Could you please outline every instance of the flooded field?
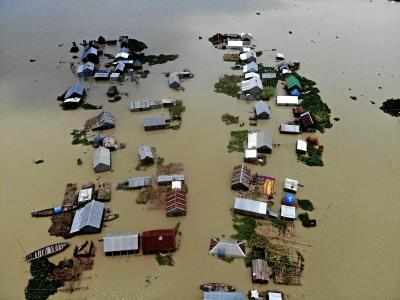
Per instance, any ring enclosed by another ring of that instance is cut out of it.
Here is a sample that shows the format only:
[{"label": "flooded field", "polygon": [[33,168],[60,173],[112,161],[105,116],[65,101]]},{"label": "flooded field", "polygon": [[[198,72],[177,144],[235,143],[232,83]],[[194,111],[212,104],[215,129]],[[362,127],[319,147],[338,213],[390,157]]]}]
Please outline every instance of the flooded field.
[{"label": "flooded field", "polygon": [[[400,220],[397,184],[400,173],[400,149],[399,120],[381,112],[378,107],[386,98],[399,97],[400,41],[398,36],[400,5],[384,1],[339,0],[331,3],[316,0],[226,1],[211,2],[193,1],[70,1],[56,2],[47,0],[27,1],[1,0],[0,5],[0,106],[1,142],[0,203],[2,236],[0,286],[0,300],[23,299],[30,268],[23,258],[27,252],[57,240],[46,233],[51,220],[31,218],[30,211],[60,204],[66,182],[83,183],[97,178],[92,169],[92,147],[71,144],[70,130],[83,127],[84,121],[99,111],[61,111],[55,98],[77,80],[70,70],[71,55],[69,51],[72,41],[95,39],[101,34],[113,40],[123,33],[147,43],[149,53],[178,53],[177,61],[148,68],[151,74],[138,85],[127,81],[119,90],[129,93],[129,99],[174,97],[183,100],[186,107],[182,129],[144,133],[142,126],[143,117],[152,113],[130,113],[126,96],[118,103],[107,103],[106,93],[109,83],[89,83],[88,101],[113,113],[117,120],[114,135],[128,147],[113,154],[113,171],[99,176],[116,184],[130,176],[155,174],[155,166],[143,172],[135,171],[137,145],[144,143],[154,146],[166,162],[184,162],[188,188],[188,215],[180,219],[183,238],[181,246],[174,256],[176,263],[175,267],[159,266],[153,256],[105,257],[97,240],[107,233],[133,232],[175,226],[177,219],[166,218],[164,210],[151,210],[135,203],[136,192],[114,191],[109,205],[121,217],[104,228],[101,234],[74,237],[70,241],[74,244],[90,238],[99,245],[94,267],[81,281],[81,287],[88,287],[72,294],[58,293],[49,299],[115,299],[166,300],[201,299],[199,284],[206,281],[227,282],[246,293],[252,286],[249,270],[240,259],[228,264],[208,255],[209,238],[213,236],[233,234],[231,208],[234,195],[229,186],[232,166],[242,161],[242,154],[226,152],[229,133],[236,125],[227,126],[220,121],[222,113],[232,113],[247,121],[252,105],[212,91],[214,84],[223,73],[234,73],[222,59],[223,52],[213,48],[206,38],[217,32],[253,32],[258,50],[279,49],[289,58],[301,61],[301,73],[317,82],[323,98],[332,110],[332,116],[341,118],[320,138],[324,147],[324,168],[310,168],[296,161],[293,144],[297,137],[279,135],[279,123],[290,118],[290,109],[277,107],[272,100],[272,119],[258,123],[273,134],[274,142],[283,144],[269,157],[267,166],[252,168],[264,174],[275,176],[280,187],[285,177],[298,178],[305,186],[300,195],[313,200],[318,227],[306,230],[296,223],[296,240],[306,245],[300,247],[305,257],[304,285],[296,287],[277,286],[292,299],[399,299],[400,257],[398,253]],[[184,82],[185,92],[174,92],[168,88],[163,72],[178,71],[188,67],[196,77]],[[266,50],[257,62],[273,63],[273,55]],[[54,262],[72,255],[71,248],[50,260]],[[83,165],[77,166],[77,158],[82,158]],[[44,164],[33,164],[43,158]],[[350,100],[350,96],[357,96],[357,101]],[[269,283],[266,288],[277,287]]]}]

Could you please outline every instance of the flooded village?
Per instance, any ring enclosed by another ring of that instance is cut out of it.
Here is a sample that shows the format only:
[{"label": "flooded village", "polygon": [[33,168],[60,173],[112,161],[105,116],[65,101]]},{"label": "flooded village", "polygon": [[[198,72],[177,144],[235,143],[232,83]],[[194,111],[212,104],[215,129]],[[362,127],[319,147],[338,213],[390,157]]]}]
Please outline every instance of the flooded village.
[{"label": "flooded village", "polygon": [[[118,24],[111,22],[110,15],[118,7],[102,0],[96,8],[84,3],[74,6],[42,0],[34,6],[6,1],[1,4],[0,69],[1,120],[4,128],[2,158],[3,171],[0,180],[4,247],[0,256],[8,264],[0,274],[0,299],[249,299],[253,300],[306,299],[396,299],[399,292],[396,279],[399,274],[396,236],[400,222],[396,214],[399,137],[396,133],[400,108],[397,87],[399,63],[395,54],[400,42],[396,37],[399,20],[397,3],[354,1],[332,4],[313,1],[232,2],[206,3],[120,3]],[[92,11],[93,17],[83,18],[83,10]],[[354,19],[354,10],[361,14]]]}]

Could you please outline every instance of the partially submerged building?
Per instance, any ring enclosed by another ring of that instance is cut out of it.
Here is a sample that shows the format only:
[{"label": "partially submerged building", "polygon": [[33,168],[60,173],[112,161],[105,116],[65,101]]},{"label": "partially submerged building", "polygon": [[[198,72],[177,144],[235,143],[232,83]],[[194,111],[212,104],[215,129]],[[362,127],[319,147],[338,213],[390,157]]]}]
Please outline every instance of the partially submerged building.
[{"label": "partially submerged building", "polygon": [[269,282],[270,272],[269,267],[266,260],[262,259],[253,259],[252,262],[251,268],[251,272],[252,282],[259,283],[267,283]]},{"label": "partially submerged building", "polygon": [[126,181],[119,184],[119,188],[124,189],[139,189],[147,187],[152,186],[152,177],[148,176],[144,176],[140,177],[131,177],[126,180]]},{"label": "partially submerged building", "polygon": [[96,81],[109,80],[110,76],[110,71],[105,69],[100,69],[102,70],[96,70],[94,74],[94,78]]},{"label": "partially submerged building", "polygon": [[151,147],[147,145],[141,144],[138,148],[138,156],[141,163],[146,164],[153,164],[154,162],[154,155],[153,151]]},{"label": "partially submerged building", "polygon": [[234,292],[216,291],[208,291],[203,293],[203,300],[246,300],[247,298],[245,295],[239,292]]},{"label": "partially submerged building", "polygon": [[271,153],[273,148],[272,138],[271,135],[266,132],[262,131],[254,131],[248,133],[247,144],[247,149],[257,149],[258,153]]},{"label": "partially submerged building", "polygon": [[298,96],[277,96],[277,100],[276,104],[278,105],[287,106],[296,106],[300,104],[300,102]]},{"label": "partially submerged building", "polygon": [[241,97],[242,99],[251,100],[256,100],[261,94],[263,89],[263,85],[261,80],[257,77],[252,77],[251,79],[245,80],[241,82]]},{"label": "partially submerged building", "polygon": [[268,203],[255,200],[238,197],[236,197],[234,201],[234,206],[233,208],[236,213],[250,216],[262,218],[266,218],[267,216],[267,204]]},{"label": "partially submerged building", "polygon": [[161,116],[153,116],[144,118],[144,130],[148,131],[153,130],[165,129],[169,127],[169,123],[170,119],[160,115]]},{"label": "partially submerged building", "polygon": [[186,193],[178,189],[176,189],[167,193],[166,198],[166,214],[168,217],[172,217],[185,216],[186,214],[187,208]]},{"label": "partially submerged building", "polygon": [[284,186],[284,190],[290,192],[296,193],[298,190],[299,185],[299,181],[294,179],[286,178],[285,177]]},{"label": "partially submerged building", "polygon": [[114,235],[108,235],[103,238],[103,244],[104,254],[107,256],[128,255],[132,254],[139,253],[140,249],[140,237],[138,233],[130,233],[132,234]]},{"label": "partially submerged building", "polygon": [[102,130],[111,129],[115,127],[115,119],[113,115],[109,112],[101,112],[100,114],[86,121],[84,126],[85,130]]},{"label": "partially submerged building", "polygon": [[279,128],[280,132],[280,133],[293,134],[298,134],[302,131],[300,131],[300,126],[296,124],[282,123],[281,123]]},{"label": "partially submerged building", "polygon": [[88,61],[88,62],[85,63],[80,65],[79,66],[77,70],[78,77],[85,78],[93,76],[95,71],[95,67],[94,63]]},{"label": "partially submerged building", "polygon": [[98,50],[94,47],[93,46],[89,46],[89,47],[85,49],[81,57],[81,59],[84,63],[89,62],[91,62],[96,65],[100,62],[99,61]]},{"label": "partially submerged building", "polygon": [[87,94],[86,92],[86,88],[82,84],[78,82],[73,85],[62,94],[58,99],[62,101],[61,106],[66,109],[74,109],[80,106],[83,102],[83,101]]},{"label": "partially submerged building", "polygon": [[227,240],[218,240],[212,239],[210,245],[210,249],[209,254],[222,258],[241,258],[246,257],[245,243],[243,241]]},{"label": "partially submerged building", "polygon": [[278,291],[267,291],[267,296],[266,300],[284,300],[284,294],[282,292]]},{"label": "partially submerged building", "polygon": [[83,207],[75,211],[75,213],[70,231],[71,234],[75,234],[96,233],[101,231],[103,223],[104,207],[105,207],[104,203],[96,201],[97,200],[92,200]]},{"label": "partially submerged building", "polygon": [[94,150],[93,164],[93,168],[96,173],[104,172],[112,170],[111,169],[111,154],[110,150],[104,147],[98,147],[98,148]]},{"label": "partially submerged building", "polygon": [[311,112],[303,112],[299,117],[299,122],[301,126],[301,128],[305,131],[306,131],[313,127],[314,123],[314,121],[310,113]]},{"label": "partially submerged building", "polygon": [[83,188],[79,190],[78,197],[78,204],[86,203],[87,202],[92,200],[93,199],[94,191],[94,187],[92,186],[84,188]]},{"label": "partially submerged building", "polygon": [[170,88],[175,89],[180,89],[181,87],[181,81],[178,72],[173,72],[169,74],[168,79],[168,84]]},{"label": "partially submerged building", "polygon": [[258,70],[258,66],[256,62],[253,61],[249,63],[244,65],[243,68],[243,74],[250,72],[257,72]]},{"label": "partially submerged building", "polygon": [[143,254],[154,254],[166,252],[171,252],[177,250],[176,235],[176,230],[172,229],[161,229],[163,230],[158,230],[144,231],[142,234],[142,248]]},{"label": "partially submerged building", "polygon": [[248,191],[250,187],[252,178],[250,169],[244,164],[240,164],[242,165],[235,166],[233,169],[231,183],[231,188],[232,190],[243,191]]},{"label": "partially submerged building", "polygon": [[269,119],[271,116],[271,109],[269,105],[264,101],[257,101],[255,104],[254,109],[256,118],[259,119]]},{"label": "partially submerged building", "polygon": [[250,63],[251,62],[255,62],[256,60],[256,52],[253,50],[249,50],[251,51],[247,51],[240,54],[239,57],[242,62]]}]

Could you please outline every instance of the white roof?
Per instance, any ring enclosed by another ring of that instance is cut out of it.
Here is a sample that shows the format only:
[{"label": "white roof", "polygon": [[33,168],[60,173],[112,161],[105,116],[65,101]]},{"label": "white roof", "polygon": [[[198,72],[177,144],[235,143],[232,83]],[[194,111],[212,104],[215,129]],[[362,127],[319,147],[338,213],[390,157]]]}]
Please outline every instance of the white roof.
[{"label": "white roof", "polygon": [[80,203],[92,200],[93,190],[92,186],[91,188],[87,188],[83,189],[80,190],[78,196],[78,203]]},{"label": "white roof", "polygon": [[257,63],[253,62],[251,62],[243,66],[243,73],[251,72],[254,71],[258,71],[258,67]]},{"label": "white roof", "polygon": [[80,102],[82,98],[78,97],[74,97],[72,98],[68,98],[63,101],[63,103],[78,103]]},{"label": "white roof", "polygon": [[254,77],[253,78],[246,80],[242,81],[241,84],[241,90],[243,91],[247,91],[252,89],[256,87],[263,89],[262,80],[261,82],[260,78]]},{"label": "white roof", "polygon": [[249,72],[244,75],[245,79],[249,79],[254,77],[259,78],[260,78],[260,75],[257,73],[253,72]]},{"label": "white roof", "polygon": [[258,290],[251,290],[250,293],[250,297],[253,298],[257,298],[255,299],[259,298],[259,294]]},{"label": "white roof", "polygon": [[297,150],[307,152],[307,142],[304,140],[299,140],[301,139],[297,140],[296,148]]},{"label": "white roof", "polygon": [[254,50],[249,50],[251,51],[246,51],[242,53],[238,56],[241,58],[239,59],[244,61],[252,57],[256,57],[256,54]]},{"label": "white roof", "polygon": [[243,41],[237,40],[228,40],[227,47],[243,47]]},{"label": "white roof", "polygon": [[103,245],[104,249],[104,252],[117,252],[122,251],[135,250],[133,251],[139,250],[139,236],[138,232],[133,234],[115,235],[109,235],[104,237],[103,239],[104,243]]},{"label": "white roof", "polygon": [[257,149],[246,149],[245,152],[245,158],[249,159],[250,158],[255,158],[256,160],[257,156]]},{"label": "white roof", "polygon": [[230,240],[221,240],[211,249],[209,253],[213,255],[228,257],[245,257],[246,255],[243,251],[240,246],[241,242]]},{"label": "white roof", "polygon": [[237,197],[235,199],[234,205],[234,209],[236,210],[240,210],[246,212],[254,213],[259,215],[266,216],[267,214],[267,204],[268,203],[255,200]]},{"label": "white roof", "polygon": [[97,166],[102,164],[103,165],[111,167],[111,154],[110,150],[104,147],[99,147],[94,151],[93,168],[96,168]]},{"label": "white roof", "polygon": [[87,204],[83,207],[77,210],[75,214],[71,228],[69,233],[74,233],[78,232],[85,227],[88,226],[100,229],[102,221],[104,210],[104,203],[98,201],[92,200]]},{"label": "white roof", "polygon": [[125,52],[120,52],[116,54],[115,57],[115,58],[119,58],[128,59],[129,57],[129,53]]},{"label": "white roof", "polygon": [[299,105],[299,100],[298,96],[277,96],[277,102],[276,100],[277,105]]},{"label": "white roof", "polygon": [[250,149],[257,149],[265,146],[272,150],[272,139],[270,135],[265,132],[253,131],[255,132],[250,132],[248,133],[247,144],[247,148]]},{"label": "white roof", "polygon": [[175,189],[180,190],[182,187],[182,182],[180,181],[172,181],[172,189]]},{"label": "white roof", "polygon": [[283,69],[282,69],[281,73],[284,74],[288,74],[292,73],[289,69],[285,68]]},{"label": "white roof", "polygon": [[287,178],[285,178],[284,185],[284,189],[292,191],[297,192],[298,188],[299,182],[298,180]]},{"label": "white roof", "polygon": [[285,57],[283,53],[279,53],[279,51],[276,55],[276,58],[281,59],[285,59]]},{"label": "white roof", "polygon": [[281,292],[268,292],[268,300],[283,300],[283,296]]},{"label": "white roof", "polygon": [[296,207],[293,206],[281,205],[281,217],[292,219],[296,219]]},{"label": "white roof", "polygon": [[284,133],[284,132],[289,133],[300,133],[300,126],[295,124],[291,124],[281,123],[280,127],[280,131]]}]

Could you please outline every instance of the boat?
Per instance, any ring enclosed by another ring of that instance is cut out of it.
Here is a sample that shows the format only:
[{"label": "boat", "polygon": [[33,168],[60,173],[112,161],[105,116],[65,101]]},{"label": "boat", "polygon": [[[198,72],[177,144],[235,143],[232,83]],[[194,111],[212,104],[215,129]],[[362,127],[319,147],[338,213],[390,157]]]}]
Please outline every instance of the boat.
[{"label": "boat", "polygon": [[200,289],[205,292],[214,291],[233,292],[237,290],[232,286],[224,283],[205,283],[200,285]]},{"label": "boat", "polygon": [[32,252],[25,256],[25,260],[28,262],[31,262],[37,259],[54,255],[63,251],[69,246],[69,242],[60,242],[43,247]]},{"label": "boat", "polygon": [[77,207],[66,207],[60,206],[58,207],[50,208],[31,212],[32,217],[44,217],[56,215],[61,213],[71,211],[75,209]]}]

